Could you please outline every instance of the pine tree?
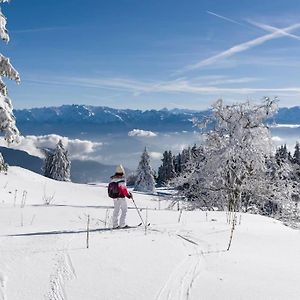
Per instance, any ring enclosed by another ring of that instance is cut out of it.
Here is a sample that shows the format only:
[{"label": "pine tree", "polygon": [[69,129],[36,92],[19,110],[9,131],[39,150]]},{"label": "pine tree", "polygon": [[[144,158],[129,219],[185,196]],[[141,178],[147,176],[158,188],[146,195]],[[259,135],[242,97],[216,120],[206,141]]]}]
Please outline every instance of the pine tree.
[{"label": "pine tree", "polygon": [[299,165],[300,167],[300,146],[298,141],[297,140],[295,147],[295,149],[293,157],[293,161],[294,163]]},{"label": "pine tree", "polygon": [[177,153],[179,154],[175,156],[174,165],[175,170],[176,174],[180,174],[182,171],[182,160],[181,153]]},{"label": "pine tree", "polygon": [[280,165],[282,163],[286,162],[286,161],[288,158],[288,153],[286,143],[285,145],[281,145],[276,151],[275,157],[278,164]]},{"label": "pine tree", "polygon": [[183,149],[181,155],[181,169],[184,170],[187,166],[189,162],[190,162],[192,157],[191,149],[189,146],[187,149]]},{"label": "pine tree", "polygon": [[[20,82],[20,77],[18,72],[14,68],[10,62],[9,58],[7,58],[0,54],[0,132],[4,133],[6,141],[9,143],[11,143],[17,140],[19,136],[19,132],[16,126],[15,118],[13,113],[13,109],[11,101],[8,96],[7,88],[5,84],[2,79],[3,76],[15,81],[18,83]],[[0,7],[0,38],[7,43],[9,42],[9,37],[8,32],[6,28],[6,18],[2,13]],[[10,2],[7,0],[0,0],[0,4],[6,2]]]},{"label": "pine tree", "polygon": [[160,186],[165,185],[172,179],[176,176],[175,168],[174,165],[174,161],[173,156],[171,151],[165,151],[163,154],[162,164],[159,168],[158,173],[158,179],[157,181]]},{"label": "pine tree", "polygon": [[166,167],[167,161],[168,151],[164,151],[162,161],[162,165],[158,168],[158,172],[157,181],[158,185],[161,186],[166,182]]},{"label": "pine tree", "polygon": [[45,177],[52,178],[51,175],[51,170],[53,155],[54,150],[49,149],[45,149],[44,151],[45,157],[43,169],[44,175]]},{"label": "pine tree", "polygon": [[55,152],[47,151],[46,153],[46,157],[44,167],[44,176],[60,181],[70,181],[70,175],[71,163],[68,156],[68,151],[64,149],[64,147],[62,141],[60,140],[57,145],[54,151]]},{"label": "pine tree", "polygon": [[0,172],[7,172],[8,168],[8,166],[5,162],[3,157],[1,153],[0,154]]},{"label": "pine tree", "polygon": [[146,148],[145,148],[143,153],[142,154],[137,171],[137,178],[135,184],[134,190],[137,191],[148,192],[152,193],[155,191],[155,187],[154,172],[150,165],[150,157],[148,153]]},{"label": "pine tree", "polygon": [[294,163],[294,160],[292,155],[290,151],[289,150],[287,157],[287,158],[289,162]]},{"label": "pine tree", "polygon": [[168,161],[167,168],[167,180],[174,178],[176,175],[174,164],[174,161],[173,156],[171,151],[169,151],[168,154],[168,159],[167,163]]}]

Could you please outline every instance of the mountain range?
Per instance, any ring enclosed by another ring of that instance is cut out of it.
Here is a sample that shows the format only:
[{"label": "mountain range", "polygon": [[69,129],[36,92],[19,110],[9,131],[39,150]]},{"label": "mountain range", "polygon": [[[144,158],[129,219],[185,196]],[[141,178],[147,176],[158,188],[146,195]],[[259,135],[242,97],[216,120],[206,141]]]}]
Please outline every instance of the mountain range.
[{"label": "mountain range", "polygon": [[[65,105],[58,107],[49,107],[28,109],[16,110],[14,112],[17,120],[17,124],[23,135],[32,134],[44,134],[55,133],[72,137],[76,136],[80,133],[90,135],[120,132],[127,132],[136,128],[140,129],[160,132],[193,131],[192,119],[197,118],[199,119],[210,114],[210,110],[199,111],[184,109],[177,109],[145,110],[119,109],[97,106],[77,105]],[[300,106],[288,108],[280,108],[278,112],[273,119],[277,123],[291,124],[300,123]]]},{"label": "mountain range", "polygon": [[106,107],[99,107],[83,105],[65,105],[58,107],[50,107],[16,110],[14,112],[17,120],[17,124],[23,135],[32,134],[44,134],[55,133],[72,137],[79,133],[83,134],[88,132],[90,135],[121,132],[127,132],[136,128],[146,130],[163,132],[186,131],[192,131],[192,124],[191,120],[195,117],[200,118],[210,113],[207,111],[197,111],[177,109],[170,110],[166,109],[158,110],[145,110],[117,109]]}]

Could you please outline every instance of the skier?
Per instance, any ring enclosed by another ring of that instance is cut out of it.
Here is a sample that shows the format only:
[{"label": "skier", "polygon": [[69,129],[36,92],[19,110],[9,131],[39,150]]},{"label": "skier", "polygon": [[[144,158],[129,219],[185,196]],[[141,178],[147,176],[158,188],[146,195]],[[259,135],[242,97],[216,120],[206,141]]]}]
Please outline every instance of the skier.
[{"label": "skier", "polygon": [[[115,174],[111,177],[111,182],[109,185],[109,190],[111,185],[113,190],[115,185],[116,189],[117,188],[116,192],[117,192],[116,196],[112,197],[114,202],[113,223],[113,228],[125,228],[129,226],[127,225],[126,225],[127,203],[125,197],[132,199],[132,194],[127,190],[125,178],[125,173],[124,169],[122,165],[118,165],[116,168]],[[120,209],[121,211],[120,222],[118,222],[119,215]]]}]

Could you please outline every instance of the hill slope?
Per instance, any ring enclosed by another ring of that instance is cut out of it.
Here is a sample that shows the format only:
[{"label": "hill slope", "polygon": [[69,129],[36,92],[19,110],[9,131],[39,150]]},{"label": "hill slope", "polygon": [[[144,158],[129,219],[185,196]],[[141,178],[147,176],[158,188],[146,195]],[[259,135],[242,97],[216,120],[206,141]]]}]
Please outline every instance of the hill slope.
[{"label": "hill slope", "polygon": [[[71,181],[77,183],[102,182],[107,181],[114,172],[115,166],[108,165],[102,164],[98,162],[90,160],[72,160],[71,169]],[[0,152],[3,156],[5,160],[8,165],[13,166],[18,166],[32,171],[39,174],[43,174],[43,170],[44,160],[35,156],[29,155],[27,152],[9,148],[4,147],[0,147]]]},{"label": "hill slope", "polygon": [[[212,212],[184,211],[179,222],[179,212],[165,209],[169,203],[163,201],[159,204],[155,197],[139,194],[134,194],[138,207],[148,207],[148,219],[152,223],[145,236],[144,228],[124,230],[104,230],[105,215],[112,213],[111,208],[112,200],[107,198],[105,186],[92,186],[52,181],[32,172],[16,167],[11,167],[7,175],[0,172],[0,299],[16,300],[49,299],[95,300],[102,299],[173,299],[204,299],[208,300],[229,299],[287,299],[291,300],[299,298],[300,232],[291,229],[272,219],[253,215],[242,215],[242,224],[237,226],[231,251],[225,252],[230,231],[224,212]],[[134,208],[131,204],[128,214],[128,224],[136,224],[140,221]],[[88,213],[91,218],[90,248],[86,250],[86,222]],[[54,195],[55,202],[50,206],[43,205],[43,195]],[[20,207],[24,190],[27,192],[25,208]],[[141,212],[145,218],[146,213],[144,208]]]}]

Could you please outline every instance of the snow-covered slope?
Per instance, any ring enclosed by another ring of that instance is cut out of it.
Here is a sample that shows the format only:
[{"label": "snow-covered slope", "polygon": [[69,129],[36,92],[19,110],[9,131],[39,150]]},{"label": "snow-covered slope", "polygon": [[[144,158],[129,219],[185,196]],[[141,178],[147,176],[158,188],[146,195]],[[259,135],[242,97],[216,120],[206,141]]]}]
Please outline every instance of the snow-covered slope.
[{"label": "snow-covered slope", "polygon": [[[183,212],[179,223],[179,212],[175,210],[166,210],[167,202],[160,202],[151,195],[134,194],[138,206],[144,208],[148,207],[148,220],[152,223],[146,234],[142,227],[125,230],[103,230],[106,215],[111,216],[112,200],[107,197],[105,185],[95,186],[56,182],[20,168],[11,167],[7,175],[0,173],[0,299],[10,300],[61,299],[81,300],[148,299],[206,299],[299,299],[300,291],[300,232],[289,228],[272,219],[253,215],[242,215],[241,222],[235,233],[231,250],[226,252],[227,244],[230,232],[224,212]],[[140,222],[137,213],[131,203],[128,213],[128,223],[132,225]],[[86,250],[86,224],[88,214],[91,218],[90,248]],[[44,198],[54,195],[53,206],[44,206]],[[23,195],[27,197],[24,209],[20,207]],[[146,209],[140,212],[146,218]]]}]

